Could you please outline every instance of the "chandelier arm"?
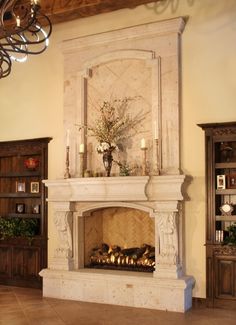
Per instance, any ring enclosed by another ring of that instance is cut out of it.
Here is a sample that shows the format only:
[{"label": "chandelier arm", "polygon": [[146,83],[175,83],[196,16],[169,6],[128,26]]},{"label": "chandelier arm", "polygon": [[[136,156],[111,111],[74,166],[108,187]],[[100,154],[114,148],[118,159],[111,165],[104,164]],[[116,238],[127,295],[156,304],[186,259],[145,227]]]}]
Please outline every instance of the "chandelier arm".
[{"label": "chandelier arm", "polygon": [[[42,14],[41,13],[37,19],[36,14],[25,27],[16,27],[18,28],[14,30],[14,33],[11,31],[4,33],[4,34],[0,39],[4,39],[8,37],[13,37],[13,35],[19,35],[24,32],[27,31],[29,31],[34,33],[38,30],[34,30],[30,29],[33,28],[36,26],[39,31],[42,29],[42,26],[40,22],[40,18],[46,20],[46,22],[44,25],[48,28],[47,37],[48,38],[50,37],[52,30],[52,25],[50,20],[46,15]],[[2,31],[4,32],[6,28],[4,28],[4,26]]]},{"label": "chandelier arm", "polygon": [[21,5],[19,0],[0,0],[0,78],[4,78],[10,74],[12,66],[12,60],[19,62],[24,62],[27,58],[28,54],[37,55],[45,51],[49,43],[48,40],[52,32],[52,25],[50,19],[40,11],[41,8],[37,1],[30,1],[26,4]]},{"label": "chandelier arm", "polygon": [[41,50],[35,51],[31,51],[27,49],[27,50],[22,49],[18,48],[8,49],[5,51],[8,53],[19,53],[24,54],[37,55],[42,53],[46,50],[47,46],[45,45]]},{"label": "chandelier arm", "polygon": [[6,77],[10,74],[12,66],[12,62],[9,55],[8,54],[0,45],[0,78],[2,78]]}]

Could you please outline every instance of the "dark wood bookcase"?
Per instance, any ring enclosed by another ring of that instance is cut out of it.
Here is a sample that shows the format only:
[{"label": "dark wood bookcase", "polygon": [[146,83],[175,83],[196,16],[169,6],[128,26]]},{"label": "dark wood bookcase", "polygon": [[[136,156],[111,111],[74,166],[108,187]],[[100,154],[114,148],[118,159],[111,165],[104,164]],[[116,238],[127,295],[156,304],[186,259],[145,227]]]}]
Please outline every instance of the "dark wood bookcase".
[{"label": "dark wood bookcase", "polygon": [[236,246],[225,244],[225,240],[230,236],[228,227],[236,223],[236,122],[228,122],[226,123],[198,124],[205,132],[206,181],[206,194],[207,198],[206,207],[206,274],[207,302],[209,307],[231,307],[236,308]]},{"label": "dark wood bookcase", "polygon": [[41,181],[47,178],[48,166],[48,144],[51,138],[39,138],[34,139],[14,141],[0,142],[0,217],[10,222],[23,222],[26,228],[33,222],[35,231],[33,236],[29,235],[23,236],[19,235],[11,237],[3,236],[0,241],[0,284],[19,286],[40,288],[42,284],[39,274],[40,270],[47,267],[47,219],[46,190]]}]

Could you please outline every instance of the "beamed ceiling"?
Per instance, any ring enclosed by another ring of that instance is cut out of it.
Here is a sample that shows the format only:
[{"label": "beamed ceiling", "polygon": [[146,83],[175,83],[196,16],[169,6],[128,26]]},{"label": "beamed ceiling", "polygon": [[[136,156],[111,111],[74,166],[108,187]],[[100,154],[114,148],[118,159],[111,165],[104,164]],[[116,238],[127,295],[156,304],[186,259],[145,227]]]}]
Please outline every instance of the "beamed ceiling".
[{"label": "beamed ceiling", "polygon": [[52,23],[56,23],[63,22],[79,18],[87,17],[100,14],[109,12],[120,9],[127,8],[133,8],[139,5],[155,2],[162,1],[160,0],[42,0],[40,1],[42,9],[51,19]]}]

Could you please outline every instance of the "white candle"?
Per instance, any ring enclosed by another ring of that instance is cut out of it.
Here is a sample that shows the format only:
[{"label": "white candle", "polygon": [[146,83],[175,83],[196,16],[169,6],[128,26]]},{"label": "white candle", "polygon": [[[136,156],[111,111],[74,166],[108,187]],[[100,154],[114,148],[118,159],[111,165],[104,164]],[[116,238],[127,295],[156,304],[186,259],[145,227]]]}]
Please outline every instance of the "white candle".
[{"label": "white candle", "polygon": [[141,141],[141,149],[145,149],[146,147],[146,143],[144,138],[142,138]]},{"label": "white candle", "polygon": [[20,19],[18,15],[16,18],[16,23],[17,27],[20,27]]},{"label": "white candle", "polygon": [[84,153],[84,144],[82,144],[84,143],[80,144],[79,151],[79,153]]},{"label": "white candle", "polygon": [[70,143],[70,131],[71,130],[67,129],[66,136],[66,146],[69,147]]}]

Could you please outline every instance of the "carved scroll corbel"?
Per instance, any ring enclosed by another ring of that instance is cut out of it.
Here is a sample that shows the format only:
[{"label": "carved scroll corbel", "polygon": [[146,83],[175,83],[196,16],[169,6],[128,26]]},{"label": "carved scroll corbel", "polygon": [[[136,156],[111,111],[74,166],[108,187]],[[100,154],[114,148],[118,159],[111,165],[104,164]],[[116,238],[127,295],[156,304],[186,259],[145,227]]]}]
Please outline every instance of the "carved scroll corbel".
[{"label": "carved scroll corbel", "polygon": [[72,212],[66,211],[56,211],[54,215],[54,223],[56,227],[57,231],[58,239],[58,246],[55,250],[55,257],[60,257],[71,258],[72,256]]},{"label": "carved scroll corbel", "polygon": [[162,213],[158,213],[157,222],[159,235],[160,247],[160,254],[158,257],[157,264],[161,264],[176,265],[178,264],[178,238],[177,223],[176,221],[177,217],[177,213],[175,212],[160,212]]}]

